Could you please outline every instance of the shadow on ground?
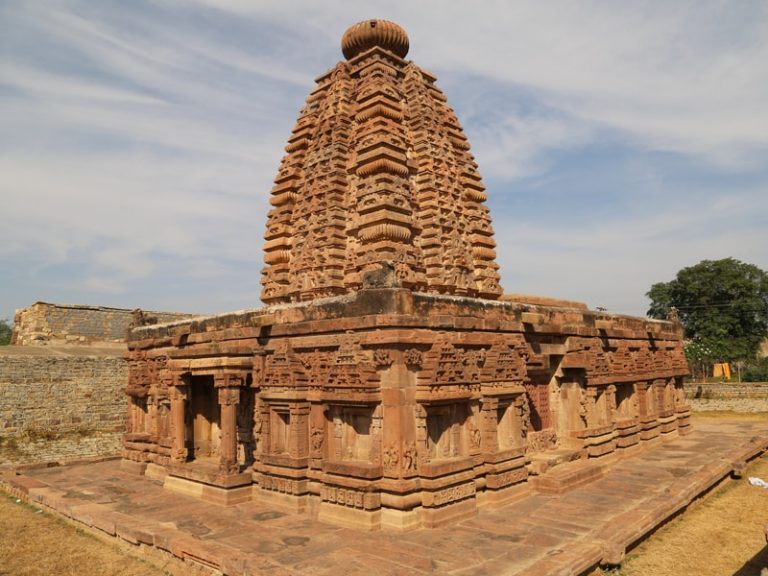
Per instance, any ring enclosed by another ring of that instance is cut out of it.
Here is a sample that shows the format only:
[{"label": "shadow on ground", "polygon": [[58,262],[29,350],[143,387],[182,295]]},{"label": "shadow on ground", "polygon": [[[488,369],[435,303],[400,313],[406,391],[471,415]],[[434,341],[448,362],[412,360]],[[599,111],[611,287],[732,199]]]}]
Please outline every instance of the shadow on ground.
[{"label": "shadow on ground", "polygon": [[732,576],[761,576],[761,572],[765,567],[766,571],[768,575],[768,545],[766,545],[737,571]]}]

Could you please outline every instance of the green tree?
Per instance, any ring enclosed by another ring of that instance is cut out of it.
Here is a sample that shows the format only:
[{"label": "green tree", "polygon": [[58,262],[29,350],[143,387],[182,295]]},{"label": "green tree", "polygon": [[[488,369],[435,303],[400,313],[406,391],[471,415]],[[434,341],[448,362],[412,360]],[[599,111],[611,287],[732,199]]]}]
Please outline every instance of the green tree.
[{"label": "green tree", "polygon": [[[722,361],[750,360],[755,357],[761,343],[768,335],[768,273],[753,265],[730,258],[712,261],[705,260],[693,266],[681,269],[673,280],[652,285],[646,296],[652,301],[647,314],[655,318],[665,318],[672,307],[676,308],[687,338],[696,345],[698,360],[714,362]],[[701,356],[702,351],[706,351],[706,358]]]},{"label": "green tree", "polygon": [[8,321],[4,319],[0,319],[0,345],[6,345],[10,344],[12,330],[11,326]]}]

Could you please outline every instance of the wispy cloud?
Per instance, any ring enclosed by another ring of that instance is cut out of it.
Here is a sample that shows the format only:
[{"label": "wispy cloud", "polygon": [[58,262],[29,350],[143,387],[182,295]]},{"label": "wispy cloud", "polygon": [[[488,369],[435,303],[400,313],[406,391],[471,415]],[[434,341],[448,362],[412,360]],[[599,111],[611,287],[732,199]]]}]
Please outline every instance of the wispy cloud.
[{"label": "wispy cloud", "polygon": [[696,2],[630,4],[594,2],[487,2],[478,7],[459,2],[390,2],[384,11],[378,2],[243,0],[50,1],[3,5],[0,50],[0,244],[0,318],[38,298],[211,312],[257,304],[262,237],[271,185],[289,132],[315,77],[341,58],[337,44],[346,26],[365,17],[391,18],[405,27],[411,38],[411,58],[434,73],[465,126],[489,190],[505,287],[510,291],[551,294],[634,313],[644,312],[643,294],[653,282],[671,278],[680,267],[708,258],[735,256],[768,269],[768,169],[768,5],[760,3]]}]

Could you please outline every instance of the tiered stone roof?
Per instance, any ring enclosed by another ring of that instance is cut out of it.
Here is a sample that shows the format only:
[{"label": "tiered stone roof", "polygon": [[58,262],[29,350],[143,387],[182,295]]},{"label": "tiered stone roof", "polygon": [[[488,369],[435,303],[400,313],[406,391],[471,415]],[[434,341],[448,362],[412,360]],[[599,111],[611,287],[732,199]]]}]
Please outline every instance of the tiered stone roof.
[{"label": "tiered stone roof", "polygon": [[409,48],[408,37],[398,25],[382,20],[368,20],[352,26],[341,39],[345,60],[317,79],[317,87],[309,96],[292,133],[273,188],[265,238],[262,300],[269,304],[301,301],[353,292],[361,287],[365,273],[392,266],[399,284],[416,291],[495,299],[501,295],[493,229],[486,202],[485,188],[460,123],[431,74],[404,58]]}]

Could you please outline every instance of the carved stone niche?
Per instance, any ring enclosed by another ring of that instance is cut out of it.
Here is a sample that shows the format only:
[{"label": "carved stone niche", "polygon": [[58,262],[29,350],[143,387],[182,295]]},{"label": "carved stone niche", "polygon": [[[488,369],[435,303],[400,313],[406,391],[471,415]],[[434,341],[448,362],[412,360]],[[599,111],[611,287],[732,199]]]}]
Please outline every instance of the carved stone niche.
[{"label": "carved stone niche", "polygon": [[657,405],[654,395],[654,388],[651,382],[646,381],[636,382],[635,387],[638,397],[638,405],[640,424],[640,438],[644,441],[652,441],[658,438],[660,434]]},{"label": "carved stone niche", "polygon": [[615,415],[617,421],[635,420],[638,416],[638,401],[634,384],[632,383],[620,383],[615,385],[615,400],[616,406]]},{"label": "carved stone niche", "polygon": [[326,404],[323,408],[322,443],[316,431],[317,422],[313,418],[312,451],[313,460],[320,451],[322,458],[322,473],[321,477],[319,519],[363,529],[372,529],[380,527],[380,513],[381,501],[379,491],[374,488],[376,481],[382,477],[381,450],[382,412],[379,403],[348,403],[338,402]]},{"label": "carved stone niche", "polygon": [[690,407],[687,399],[682,377],[677,377],[672,379],[674,400],[674,404],[676,411],[687,411]]},{"label": "carved stone niche", "polygon": [[269,454],[290,454],[290,441],[291,417],[289,408],[286,404],[285,406],[273,406],[270,411],[269,440]]},{"label": "carved stone niche", "polygon": [[431,527],[474,515],[477,509],[476,486],[470,471],[482,458],[480,454],[481,433],[477,416],[476,403],[466,399],[451,399],[453,400],[418,404],[416,408],[417,437],[419,454],[418,473],[421,478],[422,491],[421,496],[422,508],[420,516],[423,527]]},{"label": "carved stone niche", "polygon": [[657,417],[661,419],[668,415],[665,406],[665,394],[666,380],[658,378],[652,381],[648,391],[651,395],[655,413]]},{"label": "carved stone niche", "polygon": [[485,455],[486,462],[497,462],[524,455],[526,448],[526,442],[531,422],[531,410],[528,400],[525,387],[519,382],[486,382],[482,387],[481,413],[482,417],[482,451]]},{"label": "carved stone niche", "polygon": [[584,398],[585,400],[587,427],[576,434],[581,441],[582,445],[589,457],[597,457],[606,455],[614,451],[616,447],[616,433],[614,427],[615,399],[615,387],[611,385],[587,386]]},{"label": "carved stone niche", "polygon": [[308,437],[309,433],[309,403],[305,402],[269,399],[260,402],[255,415],[257,435],[257,454],[261,461],[279,466],[284,465],[294,468],[305,466],[309,455]]},{"label": "carved stone niche", "polygon": [[675,402],[675,410],[677,417],[679,434],[684,435],[691,431],[690,420],[691,412],[691,408],[686,396],[683,381],[683,377],[676,377],[673,379]]},{"label": "carved stone niche", "polygon": [[653,396],[653,389],[650,383],[645,381],[635,383],[635,387],[638,397],[638,408],[641,421],[645,421],[649,419],[655,419],[657,412]]},{"label": "carved stone niche", "polygon": [[527,429],[527,424],[525,421],[525,409],[526,401],[524,393],[516,396],[499,397],[496,409],[497,433],[497,446],[500,451],[516,448],[520,448],[524,446]]},{"label": "carved stone niche", "polygon": [[368,404],[346,404],[341,403],[327,405],[325,409],[324,451],[322,468],[324,472],[364,478],[379,478],[382,474],[381,444],[382,440],[382,414],[380,405]]},{"label": "carved stone niche", "polygon": [[594,387],[588,387],[586,391],[587,405],[587,429],[593,429],[603,428],[611,424],[610,399],[609,386],[596,386]]},{"label": "carved stone niche", "polygon": [[170,401],[170,398],[166,395],[157,397],[157,431],[158,443],[162,446],[170,449],[171,445]]},{"label": "carved stone niche", "polygon": [[253,479],[259,486],[259,497],[268,499],[276,505],[288,507],[295,511],[305,510],[309,487],[306,472],[309,462],[309,419],[310,407],[308,402],[281,398],[264,398],[263,396],[258,399],[254,415],[255,427],[256,449],[254,453]]},{"label": "carved stone niche", "polygon": [[127,435],[126,440],[132,442],[148,440],[148,426],[149,422],[148,413],[148,397],[145,395],[131,395],[129,398],[129,410],[127,422]]},{"label": "carved stone niche", "polygon": [[481,434],[477,403],[465,398],[417,404],[416,412],[418,468],[419,476],[429,478],[443,477],[447,479],[453,475],[472,467],[475,458],[479,458],[481,446]]},{"label": "carved stone niche", "polygon": [[326,411],[328,426],[328,459],[335,461],[368,462],[373,460],[375,455],[379,452],[377,444],[380,440],[381,423],[380,408],[372,406],[366,406],[338,404],[329,406]]},{"label": "carved stone niche", "polygon": [[665,411],[674,411],[676,407],[675,386],[675,382],[674,378],[668,378],[665,382],[664,388],[663,399],[663,403]]},{"label": "carved stone niche", "polygon": [[629,448],[638,444],[640,440],[639,396],[634,383],[619,383],[615,385],[615,408],[614,412],[615,416],[615,426],[617,437],[617,447],[623,449]]},{"label": "carved stone niche", "polygon": [[467,424],[470,414],[468,402],[459,402],[455,403],[433,404],[425,406],[426,412],[426,426],[427,434],[426,443],[427,457],[430,462],[458,458],[468,455],[470,446],[469,431]]},{"label": "carved stone niche", "polygon": [[151,424],[150,414],[148,408],[148,396],[144,394],[138,395],[129,394],[128,410],[123,440],[122,461],[121,468],[131,473],[144,474],[148,462],[155,459],[153,439],[149,431]]},{"label": "carved stone niche", "polygon": [[659,416],[660,429],[662,434],[667,435],[677,432],[678,427],[677,416],[675,408],[675,397],[674,378],[666,378],[654,381],[654,387],[657,391],[658,402],[661,409]]}]

